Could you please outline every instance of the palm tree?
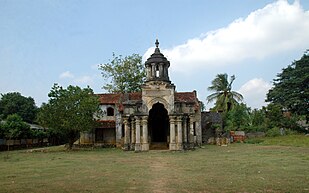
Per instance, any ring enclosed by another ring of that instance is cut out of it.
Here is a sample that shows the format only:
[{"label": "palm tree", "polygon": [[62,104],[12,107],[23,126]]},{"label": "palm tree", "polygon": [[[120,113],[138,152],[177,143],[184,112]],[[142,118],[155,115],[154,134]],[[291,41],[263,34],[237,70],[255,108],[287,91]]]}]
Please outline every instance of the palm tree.
[{"label": "palm tree", "polygon": [[243,100],[243,96],[239,93],[232,91],[232,84],[235,79],[234,75],[231,76],[230,83],[228,80],[228,76],[225,72],[225,74],[218,74],[214,80],[212,81],[212,85],[207,89],[210,91],[214,91],[214,93],[210,94],[207,98],[208,103],[215,101],[215,105],[214,109],[219,111],[223,111],[225,112],[230,110],[234,105]]}]

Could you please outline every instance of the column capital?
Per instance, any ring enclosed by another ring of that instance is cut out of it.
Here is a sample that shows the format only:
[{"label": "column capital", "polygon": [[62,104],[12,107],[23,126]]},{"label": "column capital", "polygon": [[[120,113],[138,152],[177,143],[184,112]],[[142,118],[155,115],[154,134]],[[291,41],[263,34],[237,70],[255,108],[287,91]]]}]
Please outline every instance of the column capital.
[{"label": "column capital", "polygon": [[177,122],[182,122],[183,116],[177,116]]},{"label": "column capital", "polygon": [[148,120],[148,116],[143,116],[142,119],[142,123],[147,124]]},{"label": "column capital", "polygon": [[176,118],[176,116],[169,116],[169,118],[171,122],[175,122]]},{"label": "column capital", "polygon": [[138,116],[134,116],[135,121],[137,122],[138,121],[139,122],[140,121],[140,117]]}]

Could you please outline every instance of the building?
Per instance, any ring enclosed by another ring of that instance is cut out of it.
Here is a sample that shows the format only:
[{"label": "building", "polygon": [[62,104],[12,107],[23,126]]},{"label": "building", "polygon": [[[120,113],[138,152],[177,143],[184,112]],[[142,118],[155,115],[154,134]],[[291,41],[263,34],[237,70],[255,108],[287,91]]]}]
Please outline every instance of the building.
[{"label": "building", "polygon": [[92,133],[85,133],[81,135],[80,142],[82,144],[93,143],[97,145],[114,145],[121,147],[125,150],[146,151],[159,148],[173,150],[191,149],[202,144],[201,122],[201,113],[199,101],[197,97],[196,91],[188,92],[177,92],[174,84],[170,81],[168,70],[171,64],[160,51],[157,39],[155,51],[147,60],[145,64],[147,75],[145,83],[141,87],[142,92],[133,93],[111,94],[99,94],[101,105],[104,115],[100,121],[100,127],[96,128]]}]

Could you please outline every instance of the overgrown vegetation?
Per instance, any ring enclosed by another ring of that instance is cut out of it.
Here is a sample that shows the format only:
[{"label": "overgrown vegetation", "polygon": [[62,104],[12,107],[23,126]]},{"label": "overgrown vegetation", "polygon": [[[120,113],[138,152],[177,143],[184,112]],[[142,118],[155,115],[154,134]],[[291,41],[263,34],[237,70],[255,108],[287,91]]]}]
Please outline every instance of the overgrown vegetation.
[{"label": "overgrown vegetation", "polygon": [[68,86],[66,89],[56,84],[52,88],[49,94],[50,99],[47,104],[43,104],[38,115],[38,120],[40,124],[48,128],[64,135],[69,142],[68,148],[71,149],[74,143],[78,138],[80,132],[84,131],[88,131],[94,128],[97,123],[95,115],[100,116],[99,100],[98,96],[94,95],[93,90],[89,87],[83,89],[77,86]]},{"label": "overgrown vegetation", "polygon": [[306,132],[305,128],[298,124],[297,121],[301,119],[302,117],[295,115],[289,114],[285,114],[282,110],[282,106],[274,104],[269,104],[268,106],[261,109],[256,109],[252,110],[244,104],[239,104],[232,109],[228,112],[223,113],[223,117],[224,129],[225,131],[236,130],[240,130],[248,132],[265,132],[267,136],[273,137],[276,136],[288,134],[292,134],[302,132]]},{"label": "overgrown vegetation", "polygon": [[110,62],[103,64],[99,64],[99,69],[103,77],[107,83],[102,88],[111,93],[123,93],[136,92],[141,91],[141,86],[144,82],[146,77],[146,73],[144,65],[142,63],[142,57],[137,54],[133,54],[129,56],[124,57],[120,56],[116,56],[113,52],[113,58]]}]

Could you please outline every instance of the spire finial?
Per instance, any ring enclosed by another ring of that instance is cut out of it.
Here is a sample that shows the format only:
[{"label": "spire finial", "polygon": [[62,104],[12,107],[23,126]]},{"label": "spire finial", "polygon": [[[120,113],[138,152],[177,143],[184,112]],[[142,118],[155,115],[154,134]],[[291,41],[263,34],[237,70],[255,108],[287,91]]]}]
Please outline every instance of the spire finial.
[{"label": "spire finial", "polygon": [[157,38],[155,43],[156,47],[157,49],[159,45],[159,42]]}]

